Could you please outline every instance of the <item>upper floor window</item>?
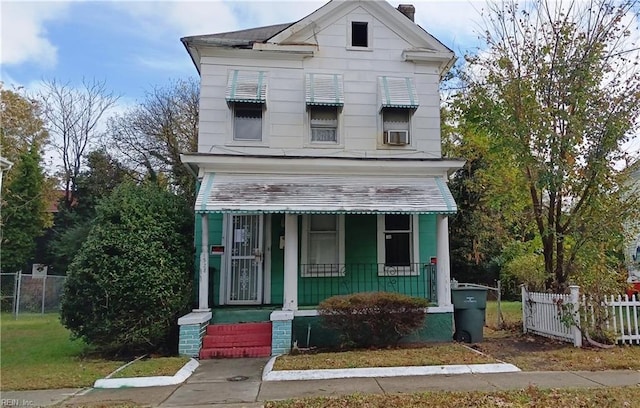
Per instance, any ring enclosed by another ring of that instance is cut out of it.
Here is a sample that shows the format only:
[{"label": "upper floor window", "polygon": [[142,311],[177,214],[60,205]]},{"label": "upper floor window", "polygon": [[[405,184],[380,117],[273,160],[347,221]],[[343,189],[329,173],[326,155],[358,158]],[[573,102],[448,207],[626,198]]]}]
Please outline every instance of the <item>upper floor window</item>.
[{"label": "upper floor window", "polygon": [[261,104],[239,102],[234,104],[233,110],[234,114],[233,135],[233,140],[244,141],[258,141],[262,140],[262,116],[263,110]]},{"label": "upper floor window", "polygon": [[419,105],[416,89],[411,78],[388,77],[384,76],[379,78],[379,85],[380,101],[382,120],[383,142],[385,145],[396,146],[409,145],[411,142],[411,117]]},{"label": "upper floor window", "polygon": [[309,110],[311,137],[311,142],[337,142],[338,116],[338,111],[337,107],[327,106],[310,106]]},{"label": "upper floor window", "polygon": [[410,130],[410,112],[408,109],[396,108],[383,108],[382,113],[383,122],[384,142],[385,144],[394,145],[401,145],[410,144],[409,134]]},{"label": "upper floor window", "polygon": [[344,103],[343,84],[342,76],[337,74],[322,74],[310,73],[306,75],[305,81],[306,103],[309,114],[309,130],[311,143],[324,143],[335,144],[339,142],[338,135],[340,111]]},{"label": "upper floor window", "polygon": [[351,24],[351,47],[369,47],[368,40],[368,22],[352,21]]},{"label": "upper floor window", "polygon": [[250,71],[232,70],[229,73],[225,98],[230,105],[233,111],[233,140],[238,141],[261,141],[263,129],[263,113],[266,100],[266,76],[264,71]]}]

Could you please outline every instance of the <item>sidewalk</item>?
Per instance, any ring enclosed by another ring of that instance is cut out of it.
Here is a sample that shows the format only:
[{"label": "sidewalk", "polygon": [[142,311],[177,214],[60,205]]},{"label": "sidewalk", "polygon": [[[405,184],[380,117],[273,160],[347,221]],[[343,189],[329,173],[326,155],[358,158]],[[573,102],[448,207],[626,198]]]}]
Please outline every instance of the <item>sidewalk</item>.
[{"label": "sidewalk", "polygon": [[569,372],[524,372],[485,374],[470,374],[334,379],[327,380],[262,381],[262,370],[268,358],[245,359],[204,360],[191,377],[183,384],[165,387],[113,389],[27,391],[1,393],[3,405],[20,406],[49,406],[61,403],[66,406],[88,405],[117,402],[156,407],[194,407],[205,406],[234,407],[262,407],[262,401],[305,397],[346,395],[354,393],[406,393],[430,391],[494,391],[525,388],[532,385],[542,388],[585,388],[640,385],[640,371],[628,370],[588,372],[583,371]]}]

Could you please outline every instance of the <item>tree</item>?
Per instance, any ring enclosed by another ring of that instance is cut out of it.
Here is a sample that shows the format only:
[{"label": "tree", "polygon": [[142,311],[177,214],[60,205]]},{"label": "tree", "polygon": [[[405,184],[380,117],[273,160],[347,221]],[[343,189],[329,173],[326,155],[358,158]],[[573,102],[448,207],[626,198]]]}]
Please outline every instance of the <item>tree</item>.
[{"label": "tree", "polygon": [[19,92],[3,89],[0,82],[0,105],[1,131],[1,148],[2,156],[15,163],[20,156],[30,150],[31,146],[36,146],[39,150],[44,146],[48,139],[48,134],[43,123],[41,105],[35,100],[27,97]]},{"label": "tree", "polygon": [[117,352],[155,351],[167,344],[167,339],[180,314],[185,312],[190,300],[190,284],[193,258],[192,243],[193,233],[190,209],[183,199],[152,183],[140,185],[126,182],[114,189],[110,195],[100,202],[88,236],[69,268],[61,306],[61,321],[76,336],[104,351]]},{"label": "tree", "polygon": [[132,180],[131,171],[127,169],[103,148],[88,153],[86,160],[86,170],[81,171],[76,178],[75,201],[71,207],[62,206],[54,218],[54,225],[47,250],[48,263],[52,265],[54,271],[64,273],[89,234],[90,226],[95,214],[97,204],[121,183],[127,180]]},{"label": "tree", "polygon": [[76,189],[76,179],[80,172],[83,158],[85,153],[100,137],[100,131],[99,126],[105,113],[116,104],[120,96],[108,91],[104,81],[90,80],[83,80],[81,88],[75,89],[68,83],[60,83],[56,79],[44,82],[44,89],[39,95],[44,107],[44,115],[49,131],[54,139],[53,143],[59,152],[62,160],[62,180],[65,191],[64,206],[70,208],[73,202]]},{"label": "tree", "polygon": [[51,224],[51,216],[46,211],[51,195],[51,181],[46,179],[40,165],[42,148],[49,136],[44,128],[39,103],[17,92],[0,88],[0,115],[2,119],[0,129],[1,154],[15,164],[4,176],[5,180],[2,185],[1,204],[2,208],[1,215],[2,233],[0,241],[2,249],[0,264],[2,269],[12,272],[23,268],[32,257],[35,250],[35,239],[43,233],[43,229]]},{"label": "tree", "polygon": [[[529,203],[528,211],[541,239],[547,288],[563,291],[571,276],[596,244],[608,254],[619,244],[623,222],[638,212],[637,197],[626,194],[623,187],[628,171],[619,171],[617,166],[628,158],[622,146],[637,129],[640,110],[640,76],[637,71],[638,47],[631,41],[638,33],[634,16],[638,6],[636,0],[595,0],[590,2],[534,0],[522,4],[512,1],[489,4],[486,38],[488,49],[469,59],[467,90],[457,97],[473,100],[488,98],[496,107],[485,112],[476,110],[479,117],[478,126],[494,138],[493,145],[500,148],[500,156],[522,176]],[[604,262],[612,258],[597,257]]]},{"label": "tree", "polygon": [[0,258],[0,267],[3,271],[14,272],[22,269],[33,256],[36,248],[35,238],[42,234],[49,221],[46,211],[48,202],[44,193],[46,185],[44,173],[40,165],[40,154],[36,145],[32,145],[27,152],[20,155],[11,172],[11,177],[6,185],[6,191],[2,196],[5,203],[2,209],[2,254]]},{"label": "tree", "polygon": [[197,151],[199,100],[199,83],[192,79],[179,80],[166,87],[157,87],[146,94],[146,99],[138,106],[123,115],[113,118],[109,124],[109,133],[120,153],[126,157],[132,167],[140,169],[141,173],[153,175],[163,174],[175,188],[191,202],[195,202],[195,180],[181,161],[180,153]]}]

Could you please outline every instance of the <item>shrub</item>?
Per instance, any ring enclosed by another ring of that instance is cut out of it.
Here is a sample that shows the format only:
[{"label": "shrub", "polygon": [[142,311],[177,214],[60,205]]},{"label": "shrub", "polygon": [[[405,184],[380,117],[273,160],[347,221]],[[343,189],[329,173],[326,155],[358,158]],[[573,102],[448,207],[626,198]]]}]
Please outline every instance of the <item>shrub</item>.
[{"label": "shrub", "polygon": [[318,311],[323,325],[340,333],[343,343],[360,347],[394,345],[403,337],[423,327],[426,319],[426,308],[429,303],[426,299],[411,297],[396,293],[382,292],[357,293],[356,294],[330,297],[319,304]]},{"label": "shrub", "polygon": [[188,308],[190,297],[190,277],[192,269],[192,216],[184,200],[153,184],[138,185],[126,183],[117,188],[99,204],[88,236],[69,267],[61,308],[61,322],[76,335],[103,352],[126,352],[155,351],[164,347],[170,334],[177,324],[177,318]]}]

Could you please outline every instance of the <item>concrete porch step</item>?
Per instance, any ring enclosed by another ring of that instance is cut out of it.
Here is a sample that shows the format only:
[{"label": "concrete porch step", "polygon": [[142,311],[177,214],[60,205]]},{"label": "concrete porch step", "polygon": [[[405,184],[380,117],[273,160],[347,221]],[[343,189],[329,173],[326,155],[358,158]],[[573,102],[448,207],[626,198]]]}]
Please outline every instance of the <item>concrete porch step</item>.
[{"label": "concrete porch step", "polygon": [[267,346],[241,347],[227,347],[205,348],[201,349],[200,354],[199,352],[200,359],[227,358],[236,358],[259,357],[267,357],[271,355],[271,345]]},{"label": "concrete porch step", "polygon": [[254,332],[234,334],[224,334],[206,335],[203,339],[203,348],[226,347],[239,347],[262,346],[271,346],[271,330],[268,332]]},{"label": "concrete porch step", "polygon": [[271,322],[253,322],[249,323],[221,324],[213,324],[208,326],[199,355],[201,359],[222,358],[266,357],[271,355],[272,335],[272,326]]},{"label": "concrete porch step", "polygon": [[267,333],[271,334],[271,322],[256,322],[254,323],[245,323],[223,324],[211,324],[207,326],[207,335],[231,335],[254,334]]}]

